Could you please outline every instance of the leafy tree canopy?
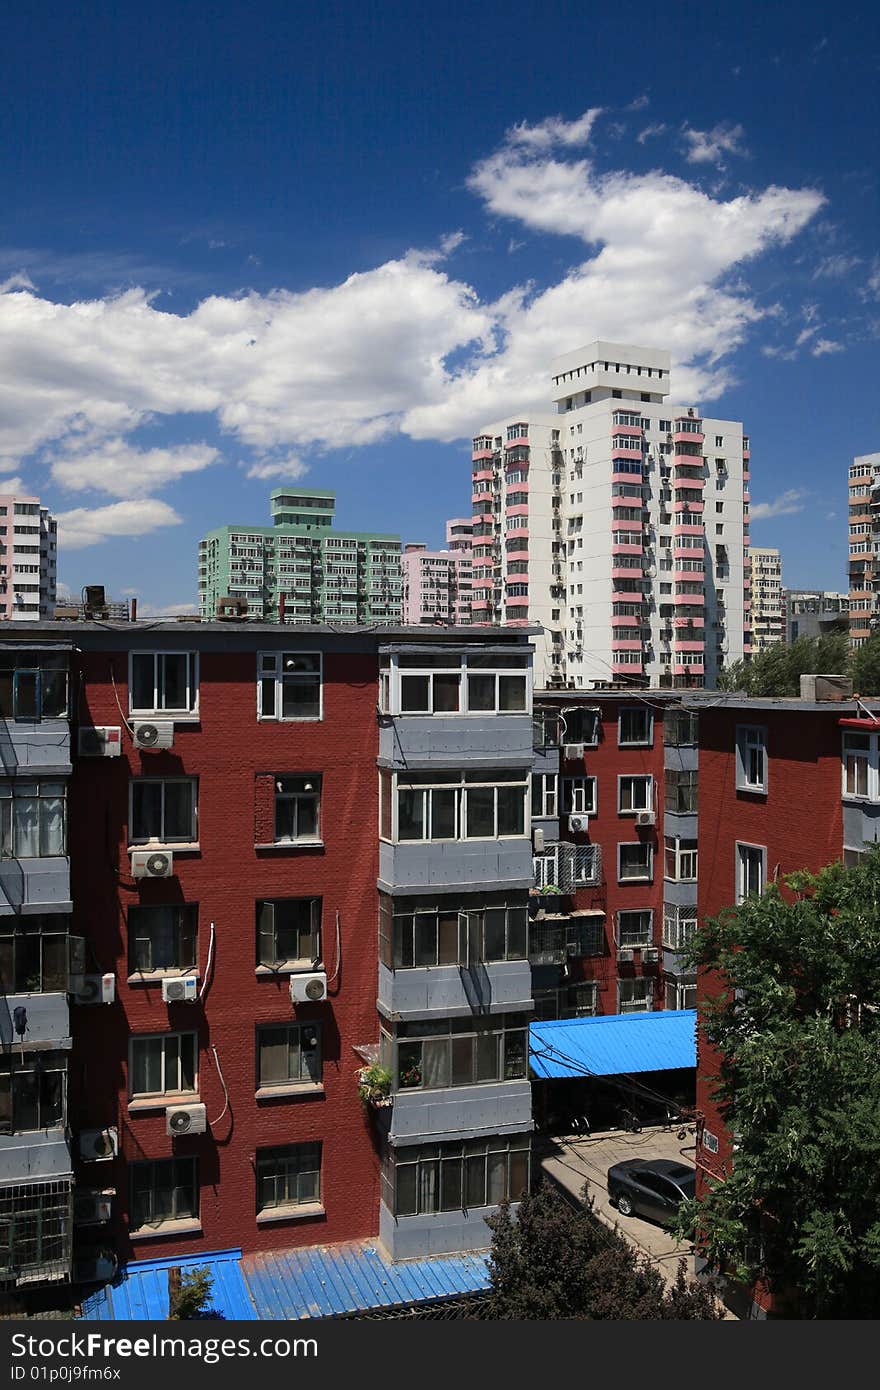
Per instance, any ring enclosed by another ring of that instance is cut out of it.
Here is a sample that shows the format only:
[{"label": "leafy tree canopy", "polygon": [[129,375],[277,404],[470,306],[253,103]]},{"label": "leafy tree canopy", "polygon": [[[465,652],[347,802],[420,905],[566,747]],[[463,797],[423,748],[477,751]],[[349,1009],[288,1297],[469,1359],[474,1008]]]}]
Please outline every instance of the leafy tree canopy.
[{"label": "leafy tree canopy", "polygon": [[[834,632],[817,637],[801,637],[790,643],[777,643],[758,652],[750,662],[739,661],[719,674],[718,689],[739,692],[749,696],[776,697],[800,695],[800,675],[805,674],[841,674],[850,670],[850,657],[848,639],[845,633]],[[876,642],[872,665],[865,657],[862,663],[866,679],[876,677],[872,686],[855,684],[855,688],[862,694],[880,693],[880,637],[873,638],[855,653],[864,652]]]},{"label": "leafy tree canopy", "polygon": [[205,1313],[210,1303],[214,1279],[207,1267],[194,1267],[182,1271],[179,1284],[170,1291],[169,1320],[184,1320],[197,1318]]},{"label": "leafy tree canopy", "polygon": [[724,1121],[738,1143],[730,1173],[681,1216],[681,1230],[698,1228],[698,1243],[712,1263],[749,1282],[764,1281],[788,1315],[806,1317],[868,1317],[880,1313],[880,849],[874,849],[853,869],[836,864],[817,874],[791,874],[786,897],[776,886],[705,923],[689,945],[690,965],[708,970],[723,992],[700,1002],[702,1035],[717,1048],[718,1061],[709,1063]]},{"label": "leafy tree canopy", "polygon": [[585,1187],[583,1208],[576,1209],[545,1179],[537,1191],[524,1197],[515,1218],[506,1202],[487,1222],[494,1234],[491,1258],[491,1293],[480,1316],[502,1319],[569,1319],[600,1320],[667,1319],[712,1320],[723,1316],[710,1291],[687,1280],[682,1259],[675,1284],[670,1288],[651,1261],[636,1252],[620,1234],[605,1227],[594,1214]]}]

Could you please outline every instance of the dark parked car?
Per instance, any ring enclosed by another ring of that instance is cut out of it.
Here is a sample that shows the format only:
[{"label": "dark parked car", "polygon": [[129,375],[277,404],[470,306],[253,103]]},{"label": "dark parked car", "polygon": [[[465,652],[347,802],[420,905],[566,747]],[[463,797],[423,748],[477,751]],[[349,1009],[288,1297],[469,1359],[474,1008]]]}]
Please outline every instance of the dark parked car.
[{"label": "dark parked car", "polygon": [[608,1169],[607,1184],[610,1198],[623,1216],[637,1214],[663,1224],[670,1224],[675,1220],[680,1204],[695,1195],[695,1169],[682,1163],[666,1159],[634,1159],[619,1162]]}]

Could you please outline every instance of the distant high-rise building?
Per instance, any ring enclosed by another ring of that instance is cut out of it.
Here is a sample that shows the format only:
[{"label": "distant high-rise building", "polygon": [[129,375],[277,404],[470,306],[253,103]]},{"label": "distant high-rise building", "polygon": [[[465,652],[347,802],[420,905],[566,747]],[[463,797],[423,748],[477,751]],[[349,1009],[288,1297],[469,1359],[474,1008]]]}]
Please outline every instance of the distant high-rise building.
[{"label": "distant high-rise building", "polygon": [[853,647],[860,646],[872,632],[871,621],[877,612],[876,595],[880,588],[880,564],[874,538],[875,522],[880,529],[880,452],[856,457],[849,469],[849,608],[850,636]]},{"label": "distant high-rise building", "polygon": [[816,637],[836,631],[848,631],[849,595],[832,591],[806,590],[783,590],[783,611],[787,641],[794,641],[801,637]]},{"label": "distant high-rise building", "polygon": [[536,683],[582,687],[598,683],[684,687],[714,686],[719,670],[750,653],[749,442],[740,422],[703,417],[695,407],[666,405],[670,387],[670,356],[664,351],[598,341],[557,359],[552,368],[556,414],[513,413],[481,429],[473,440],[473,613],[475,622],[543,625],[544,635],[536,640]]},{"label": "distant high-rise building", "polygon": [[404,623],[414,625],[437,622],[452,625],[465,625],[471,622],[471,558],[470,543],[472,524],[468,519],[453,519],[446,523],[447,548],[443,550],[430,550],[422,543],[405,544],[401,562],[403,577],[402,614]]},{"label": "distant high-rise building", "polygon": [[782,569],[779,549],[763,547],[751,547],[752,629],[752,643],[754,651],[759,651],[785,640],[785,626],[782,602]]},{"label": "distant high-rise building", "polygon": [[202,618],[214,618],[221,600],[245,600],[248,617],[297,623],[340,622],[400,622],[401,607],[400,537],[396,535],[334,530],[335,493],[281,487],[271,493],[272,526],[228,525],[211,531],[199,542],[198,559],[199,610]]},{"label": "distant high-rise building", "polygon": [[57,565],[57,523],[46,508],[41,505],[38,497],[0,493],[0,619],[29,621],[52,616],[56,600]]}]

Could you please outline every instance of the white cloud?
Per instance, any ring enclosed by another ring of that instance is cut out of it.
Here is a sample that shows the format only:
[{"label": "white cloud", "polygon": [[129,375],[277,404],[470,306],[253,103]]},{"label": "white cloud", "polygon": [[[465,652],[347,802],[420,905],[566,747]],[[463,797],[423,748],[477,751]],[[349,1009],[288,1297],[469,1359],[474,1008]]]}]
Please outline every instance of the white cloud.
[{"label": "white cloud", "polygon": [[13,476],[0,478],[0,491],[4,492],[8,494],[29,495],[29,492],[21,476]]},{"label": "white cloud", "polygon": [[71,491],[97,490],[122,498],[144,497],[165,484],[175,481],[186,474],[201,471],[219,459],[218,449],[202,444],[142,450],[129,445],[123,438],[116,437],[104,441],[95,447],[77,448],[53,459],[51,470],[52,480]]},{"label": "white cloud", "polygon": [[624,109],[628,111],[636,111],[646,109],[650,104],[650,98],[645,92],[631,101]]},{"label": "white cloud", "polygon": [[35,286],[26,272],[21,271],[11,275],[0,283],[0,294],[4,294],[14,290],[34,290]]},{"label": "white cloud", "polygon": [[548,117],[543,121],[531,126],[524,122],[510,128],[506,133],[505,142],[509,147],[520,147],[536,152],[549,150],[554,147],[572,147],[583,146],[589,141],[593,127],[603,108],[588,109],[581,117],[569,122],[560,117]]},{"label": "white cloud", "polygon": [[668,128],[666,124],[661,122],[649,125],[639,132],[636,138],[639,144],[644,144],[647,140],[664,134]]},{"label": "white cloud", "polygon": [[708,131],[701,131],[685,125],[683,132],[686,147],[685,156],[688,162],[697,164],[708,163],[721,167],[725,155],[743,155],[747,153],[742,143],[744,133],[743,126],[720,123]]},{"label": "white cloud", "polygon": [[174,617],[198,614],[198,604],[193,601],[162,605],[138,602],[138,618],[167,617]]},{"label": "white cloud", "polygon": [[759,502],[750,506],[750,515],[752,520],[763,520],[779,516],[799,513],[804,510],[806,493],[798,489],[791,489],[784,492],[770,502]]},{"label": "white cloud", "polygon": [[57,514],[59,546],[68,549],[84,548],[114,537],[138,537],[165,526],[180,524],[182,519],[169,505],[160,499],[146,498],[135,501],[122,501],[94,509],[79,508]]},{"label": "white cloud", "polygon": [[286,458],[277,460],[264,460],[255,462],[249,466],[243,465],[246,469],[246,476],[250,479],[279,479],[289,482],[293,482],[303,477],[308,471],[308,466],[293,454]]},{"label": "white cloud", "polygon": [[843,278],[862,263],[861,258],[855,255],[850,256],[843,254],[837,254],[823,259],[813,272],[813,279],[826,278]]},{"label": "white cloud", "polygon": [[844,350],[843,344],[838,341],[825,338],[819,338],[811,348],[811,356],[818,357],[836,353]]}]

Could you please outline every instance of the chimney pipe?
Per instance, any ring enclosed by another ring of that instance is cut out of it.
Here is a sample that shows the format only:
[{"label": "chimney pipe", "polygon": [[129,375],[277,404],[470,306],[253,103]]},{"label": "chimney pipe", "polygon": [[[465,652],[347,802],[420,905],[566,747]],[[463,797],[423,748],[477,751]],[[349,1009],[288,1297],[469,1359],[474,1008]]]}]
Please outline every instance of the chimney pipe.
[{"label": "chimney pipe", "polygon": [[132,597],[130,601],[130,621],[134,623],[137,621],[137,597]]}]

